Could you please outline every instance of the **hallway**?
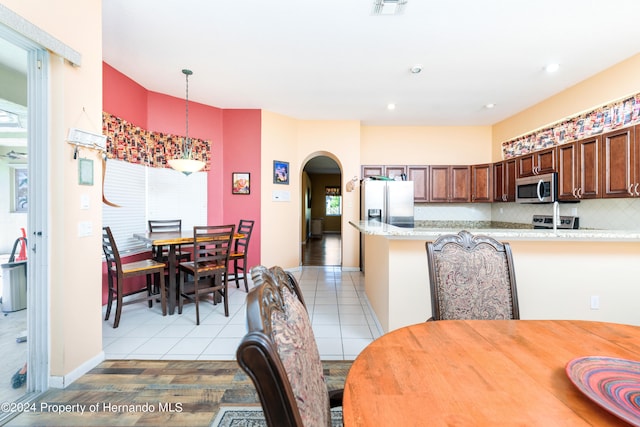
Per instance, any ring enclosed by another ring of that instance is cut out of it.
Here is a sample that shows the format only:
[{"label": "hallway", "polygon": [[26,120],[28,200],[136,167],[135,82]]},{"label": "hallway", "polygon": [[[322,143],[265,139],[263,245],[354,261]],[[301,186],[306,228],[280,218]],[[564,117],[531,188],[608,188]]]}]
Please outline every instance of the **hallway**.
[{"label": "hallway", "polygon": [[341,234],[333,233],[324,233],[321,238],[310,238],[302,249],[302,266],[341,266],[342,262],[341,245]]}]

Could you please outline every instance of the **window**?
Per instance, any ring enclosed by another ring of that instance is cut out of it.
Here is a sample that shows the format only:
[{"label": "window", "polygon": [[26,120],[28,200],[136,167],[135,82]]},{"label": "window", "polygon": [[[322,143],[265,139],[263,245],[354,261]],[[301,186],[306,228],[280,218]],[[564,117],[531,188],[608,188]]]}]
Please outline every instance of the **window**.
[{"label": "window", "polygon": [[103,225],[111,227],[120,255],[146,250],[145,244],[133,237],[133,233],[144,233],[147,229],[147,219],[182,219],[182,229],[192,229],[194,225],[202,225],[207,223],[207,173],[195,173],[187,177],[173,169],[165,168],[152,168],[117,160],[107,160],[104,190],[105,198],[121,207],[103,206]]},{"label": "window", "polygon": [[325,204],[326,216],[340,216],[342,212],[341,196],[340,191],[340,187],[325,187]]}]

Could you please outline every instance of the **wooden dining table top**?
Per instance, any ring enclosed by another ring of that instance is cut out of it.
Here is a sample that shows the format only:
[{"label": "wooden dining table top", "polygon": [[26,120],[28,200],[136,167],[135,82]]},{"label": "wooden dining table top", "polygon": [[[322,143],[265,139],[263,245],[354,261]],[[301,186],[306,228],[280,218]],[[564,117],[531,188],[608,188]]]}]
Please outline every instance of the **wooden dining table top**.
[{"label": "wooden dining table top", "polygon": [[[134,237],[148,244],[155,246],[159,246],[176,245],[192,243],[194,238],[193,230],[182,230],[184,231],[168,232],[153,232],[135,233]],[[234,235],[234,239],[239,239],[245,237],[245,234],[235,233]]]},{"label": "wooden dining table top", "polygon": [[586,356],[606,356],[640,361],[640,327],[613,323],[571,320],[492,320],[446,321],[426,322],[394,330],[375,340],[360,353],[351,367],[345,382],[343,405],[344,426],[546,426],[629,426],[625,422],[601,407],[580,391],[571,381],[566,372],[566,364],[576,358]]}]

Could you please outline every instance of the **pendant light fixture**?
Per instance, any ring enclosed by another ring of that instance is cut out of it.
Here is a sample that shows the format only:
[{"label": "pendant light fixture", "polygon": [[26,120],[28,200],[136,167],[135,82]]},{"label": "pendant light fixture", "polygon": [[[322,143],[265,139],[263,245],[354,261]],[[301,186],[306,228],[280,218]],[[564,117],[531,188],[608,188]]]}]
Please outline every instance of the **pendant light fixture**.
[{"label": "pendant light fixture", "polygon": [[168,160],[169,167],[181,172],[187,176],[194,172],[198,172],[204,168],[205,162],[197,160],[192,157],[191,148],[192,150],[191,141],[188,134],[189,121],[188,116],[189,107],[188,102],[188,77],[194,73],[188,69],[183,69],[181,73],[185,74],[186,82],[186,134],[183,140],[181,157],[174,159]]}]

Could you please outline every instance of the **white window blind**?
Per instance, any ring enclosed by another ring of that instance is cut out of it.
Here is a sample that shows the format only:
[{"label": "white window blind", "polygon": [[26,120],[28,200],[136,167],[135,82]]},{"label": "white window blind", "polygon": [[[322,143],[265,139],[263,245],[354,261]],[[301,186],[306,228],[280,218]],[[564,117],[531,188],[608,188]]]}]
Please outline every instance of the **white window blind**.
[{"label": "white window blind", "polygon": [[119,252],[123,254],[145,250],[145,245],[133,237],[133,233],[140,233],[147,231],[147,220],[152,219],[182,219],[182,228],[187,230],[196,225],[207,225],[207,173],[201,172],[186,176],[172,169],[152,168],[117,160],[107,160],[104,191],[106,199],[120,207],[103,206],[103,225],[111,227]]}]

